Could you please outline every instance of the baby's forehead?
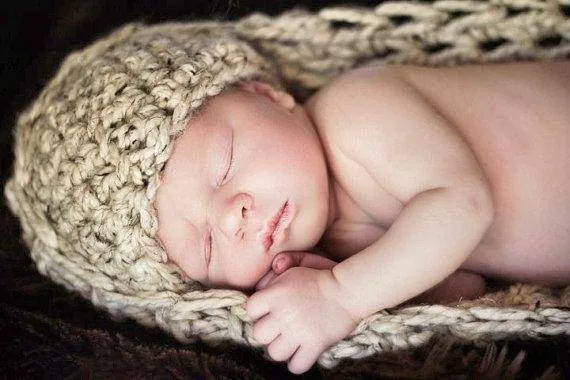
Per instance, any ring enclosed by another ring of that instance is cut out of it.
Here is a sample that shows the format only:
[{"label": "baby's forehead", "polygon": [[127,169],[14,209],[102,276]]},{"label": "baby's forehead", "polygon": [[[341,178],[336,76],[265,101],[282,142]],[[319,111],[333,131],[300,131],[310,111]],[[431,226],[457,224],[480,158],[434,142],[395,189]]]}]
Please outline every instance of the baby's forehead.
[{"label": "baby's forehead", "polygon": [[201,126],[212,128],[219,126],[231,119],[236,112],[245,113],[249,112],[254,104],[253,100],[245,91],[236,88],[223,92],[208,99],[199,107],[192,112],[187,121],[184,128],[175,136],[175,140],[179,139],[183,133],[193,128],[201,128]]},{"label": "baby's forehead", "polygon": [[226,89],[220,93],[205,100],[203,104],[196,110],[195,115],[207,115],[218,111],[220,108],[233,106],[234,107],[247,106],[252,102],[251,93],[243,89],[236,85],[233,86],[233,87]]}]

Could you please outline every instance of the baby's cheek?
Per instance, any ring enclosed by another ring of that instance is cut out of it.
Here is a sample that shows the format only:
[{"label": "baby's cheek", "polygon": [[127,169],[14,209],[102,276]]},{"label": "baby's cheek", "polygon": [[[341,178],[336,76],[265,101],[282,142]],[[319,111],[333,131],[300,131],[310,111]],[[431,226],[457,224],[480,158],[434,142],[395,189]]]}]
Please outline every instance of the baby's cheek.
[{"label": "baby's cheek", "polygon": [[228,285],[233,288],[246,289],[254,289],[256,285],[271,269],[271,262],[266,262],[263,259],[263,262],[243,262],[239,264],[229,265],[226,269],[226,277],[228,280]]}]

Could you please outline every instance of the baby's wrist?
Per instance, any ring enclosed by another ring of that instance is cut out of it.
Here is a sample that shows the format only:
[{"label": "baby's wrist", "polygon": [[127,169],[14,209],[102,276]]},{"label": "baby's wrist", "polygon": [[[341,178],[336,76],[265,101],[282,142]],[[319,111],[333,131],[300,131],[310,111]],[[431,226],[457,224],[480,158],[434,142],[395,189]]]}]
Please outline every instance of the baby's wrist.
[{"label": "baby's wrist", "polygon": [[331,269],[320,270],[319,286],[324,297],[338,304],[355,323],[359,323],[367,315],[362,315],[357,311],[360,309],[353,301],[355,300],[354,295],[350,294],[347,288],[342,285],[335,276]]}]

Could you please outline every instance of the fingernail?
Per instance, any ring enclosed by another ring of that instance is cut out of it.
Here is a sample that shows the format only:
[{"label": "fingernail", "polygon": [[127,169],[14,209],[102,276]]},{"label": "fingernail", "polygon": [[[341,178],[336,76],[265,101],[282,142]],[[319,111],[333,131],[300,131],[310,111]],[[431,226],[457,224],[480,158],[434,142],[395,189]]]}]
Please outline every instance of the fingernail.
[{"label": "fingernail", "polygon": [[284,267],[286,258],[282,256],[278,258],[277,259],[275,262],[275,270],[278,271],[279,271]]}]

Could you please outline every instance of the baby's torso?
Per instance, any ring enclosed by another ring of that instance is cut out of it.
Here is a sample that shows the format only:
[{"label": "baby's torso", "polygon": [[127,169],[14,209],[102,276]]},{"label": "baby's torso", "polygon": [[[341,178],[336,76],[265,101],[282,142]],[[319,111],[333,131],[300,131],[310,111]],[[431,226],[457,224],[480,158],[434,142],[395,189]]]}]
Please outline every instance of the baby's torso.
[{"label": "baby's torso", "polygon": [[[521,281],[567,282],[570,266],[570,62],[557,62],[546,65],[524,64],[433,69],[414,67],[396,67],[397,72],[424,96],[433,107],[452,124],[468,143],[486,174],[492,189],[496,212],[494,222],[477,248],[464,263],[463,267],[483,274]],[[322,244],[329,254],[339,260],[356,253],[376,240],[388,229],[404,207],[398,200],[374,186],[369,175],[333,158],[331,164],[339,218],[323,237]]]}]

